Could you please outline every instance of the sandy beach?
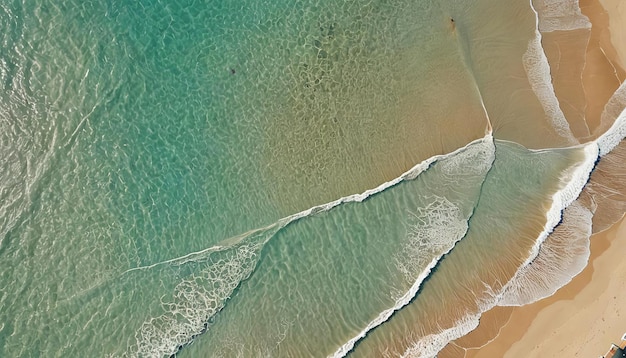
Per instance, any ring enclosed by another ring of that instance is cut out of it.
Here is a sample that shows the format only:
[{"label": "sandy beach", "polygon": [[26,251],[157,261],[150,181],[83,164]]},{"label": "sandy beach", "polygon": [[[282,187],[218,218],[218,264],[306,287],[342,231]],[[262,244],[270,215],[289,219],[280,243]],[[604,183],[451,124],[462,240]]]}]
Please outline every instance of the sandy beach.
[{"label": "sandy beach", "polygon": [[[626,297],[622,288],[626,283],[626,265],[621,248],[626,247],[626,220],[622,219],[610,228],[591,237],[591,255],[587,267],[568,284],[559,290],[553,296],[523,307],[496,307],[483,315],[480,326],[468,335],[449,344],[440,354],[440,358],[463,356],[467,358],[516,357],[600,357],[608,351],[612,343],[620,344],[620,340],[626,329],[623,318],[626,313]],[[607,128],[599,128],[599,115],[610,95],[623,80],[626,66],[626,2],[619,0],[582,0],[580,4],[582,11],[591,20],[593,27],[586,52],[582,83],[584,91],[584,106],[577,105],[570,110],[563,108],[566,113],[573,114],[580,108],[586,108],[583,122],[591,133],[597,128],[596,135]],[[556,70],[555,86],[557,93],[571,99],[582,97],[574,91],[563,91],[559,93],[559,89],[573,88],[564,74]],[[548,35],[547,52],[550,60],[550,49],[555,47],[554,41],[568,38],[562,33]],[[578,136],[585,131],[580,129]]]},{"label": "sandy beach", "polygon": [[[607,351],[612,343],[618,343],[626,328],[623,323],[623,316],[626,312],[626,297],[620,289],[626,284],[626,262],[622,260],[623,252],[618,248],[626,246],[626,220],[622,220],[610,229],[591,237],[591,254],[590,263],[581,274],[551,297],[524,307],[509,308],[499,307],[491,313],[508,320],[495,339],[479,349],[468,349],[466,357],[480,358],[495,357],[599,357]],[[464,343],[469,344],[472,337],[468,336]],[[478,335],[474,335],[475,343],[479,344]]]}]

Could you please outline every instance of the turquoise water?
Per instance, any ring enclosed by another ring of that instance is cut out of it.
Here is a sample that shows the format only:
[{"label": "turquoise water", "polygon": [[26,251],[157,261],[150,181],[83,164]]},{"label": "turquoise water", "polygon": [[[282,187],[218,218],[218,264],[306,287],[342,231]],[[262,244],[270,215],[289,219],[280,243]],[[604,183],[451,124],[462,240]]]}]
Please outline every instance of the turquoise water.
[{"label": "turquoise water", "polygon": [[[379,349],[397,352],[408,347],[424,334],[435,333],[428,317],[437,306],[423,303],[441,287],[472,286],[471,273],[448,271],[449,262],[482,264],[492,258],[512,257],[490,263],[503,272],[493,280],[509,280],[545,226],[547,210],[565,172],[587,160],[581,147],[534,152],[504,139],[532,148],[569,146],[577,144],[548,108],[523,59],[535,34],[535,15],[525,2],[499,8],[489,1],[344,2],[239,0],[231,2],[53,2],[38,0],[32,2],[6,1],[0,3],[0,170],[0,286],[0,356],[183,356],[283,356],[366,355]],[[471,243],[482,235],[499,244],[479,249]],[[522,242],[509,236],[515,230],[526,230]],[[454,298],[441,293],[439,303],[456,304]],[[463,302],[469,313],[476,302]],[[410,321],[416,312],[426,318]]]}]

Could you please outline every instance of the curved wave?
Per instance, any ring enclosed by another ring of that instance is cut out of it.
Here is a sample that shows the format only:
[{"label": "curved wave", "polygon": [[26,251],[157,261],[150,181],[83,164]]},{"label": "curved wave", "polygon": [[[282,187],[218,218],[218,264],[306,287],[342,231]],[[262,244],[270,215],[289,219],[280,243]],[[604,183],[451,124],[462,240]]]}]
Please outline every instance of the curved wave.
[{"label": "curved wave", "polygon": [[[171,299],[162,303],[163,314],[145,321],[135,336],[137,342],[128,353],[129,357],[147,355],[153,356],[173,354],[189,343],[197,336],[209,329],[211,317],[223,309],[240,284],[253,274],[264,245],[282,229],[299,220],[334,208],[345,203],[361,202],[406,180],[414,180],[436,162],[448,159],[441,170],[451,172],[465,169],[478,172],[487,170],[493,160],[493,139],[490,133],[483,138],[472,142],[454,152],[429,158],[415,166],[401,176],[365,192],[344,197],[323,205],[319,205],[279,220],[274,224],[225,240],[221,243],[204,250],[142,267],[135,268],[128,271],[146,270],[165,265],[174,265],[178,266],[190,263],[204,262],[204,268],[191,274],[190,278],[182,280],[175,288]],[[445,254],[450,251],[467,230],[466,218],[459,219],[460,211],[455,215],[450,215],[455,206],[444,198],[436,202],[441,206],[436,213],[445,214],[437,219],[440,225],[447,228],[452,224],[461,221],[465,224],[459,229],[451,232],[440,246],[436,255],[419,275],[409,290],[396,300],[394,307],[384,311],[356,337],[339,349],[335,356],[341,356],[349,351],[355,342],[364,336],[366,332],[383,322],[396,310],[408,303],[415,294],[432,269]],[[468,169],[467,165],[460,166],[474,157],[484,158],[481,164]],[[473,147],[478,147],[478,151],[468,151]],[[440,235],[439,231],[431,233]]]}]

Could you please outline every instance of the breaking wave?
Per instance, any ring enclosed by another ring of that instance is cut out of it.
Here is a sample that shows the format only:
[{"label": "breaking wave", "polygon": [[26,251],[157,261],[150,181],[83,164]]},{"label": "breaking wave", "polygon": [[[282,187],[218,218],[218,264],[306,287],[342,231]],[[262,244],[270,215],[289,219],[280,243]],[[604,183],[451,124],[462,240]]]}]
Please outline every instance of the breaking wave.
[{"label": "breaking wave", "polygon": [[[399,177],[364,193],[347,196],[326,204],[320,205],[287,217],[263,229],[259,229],[232,239],[224,240],[223,245],[137,269],[145,270],[164,265],[180,266],[191,262],[200,265],[177,285],[168,300],[160,302],[163,313],[144,322],[135,336],[136,342],[127,354],[132,357],[173,355],[210,327],[211,318],[224,307],[241,282],[253,274],[263,247],[279,230],[298,220],[333,208],[344,203],[360,202],[405,180],[413,180],[437,161],[450,158],[442,167],[443,172],[453,174],[455,170],[466,170],[473,173],[488,169],[493,159],[494,143],[490,133],[451,153],[432,157],[418,164]],[[349,351],[357,340],[364,336],[367,331],[385,321],[394,311],[407,304],[419,289],[421,283],[444,254],[450,251],[456,242],[461,239],[467,229],[466,219],[454,204],[443,198],[436,198],[427,210],[416,213],[414,218],[422,224],[429,223],[432,227],[414,236],[416,248],[420,246],[420,240],[431,239],[442,244],[430,249],[437,248],[436,256],[429,262],[409,290],[397,300],[395,306],[381,313],[360,335],[344,345],[335,355],[341,356]],[[464,162],[482,157],[470,169]],[[440,236],[445,232],[445,240]]]}]

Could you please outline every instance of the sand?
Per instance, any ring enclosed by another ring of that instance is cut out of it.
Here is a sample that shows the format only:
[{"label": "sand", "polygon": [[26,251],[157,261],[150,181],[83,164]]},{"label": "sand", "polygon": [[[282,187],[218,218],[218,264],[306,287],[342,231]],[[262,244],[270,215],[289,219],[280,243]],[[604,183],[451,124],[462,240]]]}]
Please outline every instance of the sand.
[{"label": "sand", "polygon": [[[588,127],[595,137],[605,132],[610,124],[601,127],[601,115],[608,100],[626,77],[624,68],[617,59],[618,55],[618,48],[626,48],[623,43],[617,43],[612,41],[610,20],[616,17],[607,12],[600,0],[580,0],[580,7],[584,15],[588,17],[592,24],[589,42],[587,47],[585,64],[582,76],[583,89],[585,94],[585,120]],[[610,0],[615,2],[620,0]]]},{"label": "sand", "polygon": [[[626,245],[626,220],[622,220],[610,229],[595,235],[591,239],[591,254],[590,263],[581,274],[551,297],[530,305],[513,308],[507,323],[500,331],[496,338],[480,349],[468,350],[466,357],[482,358],[495,357],[598,357],[605,353],[613,342],[618,343],[626,328],[623,317],[626,317],[626,295],[622,289],[626,283],[626,262],[620,249]],[[504,318],[511,309],[502,307],[495,310],[501,312]]]},{"label": "sand", "polygon": [[[609,15],[609,29],[611,42],[616,45],[617,59],[622,68],[626,68],[626,44],[626,32],[626,2],[622,0],[599,0]],[[616,44],[622,44],[621,46]]]},{"label": "sand", "polygon": [[[476,358],[509,357],[600,357],[608,351],[612,343],[620,344],[620,339],[626,330],[626,262],[623,249],[626,245],[626,220],[622,219],[609,229],[591,237],[591,255],[588,266],[576,277],[553,296],[524,307],[496,307],[483,315],[480,326],[473,332],[451,343],[439,354],[439,358],[457,357]],[[584,14],[589,17],[594,27],[589,37],[589,46],[585,52],[582,86],[584,94],[584,106],[574,103],[582,98],[581,93],[574,90],[582,84],[568,78],[565,72],[572,71],[560,65],[566,64],[560,56],[564,53],[564,45],[576,46],[581,42],[563,32],[545,37],[548,59],[559,59],[554,86],[559,98],[565,97],[569,104],[561,107],[565,113],[574,116],[570,123],[579,139],[585,139],[585,131],[596,132],[594,137],[607,128],[600,128],[599,115],[609,97],[624,78],[626,51],[626,0],[581,0],[580,4]],[[580,69],[580,58],[572,64],[571,69]],[[573,54],[579,51],[572,47]]]},{"label": "sand", "polygon": [[605,104],[626,77],[626,69],[619,59],[618,49],[624,51],[625,46],[615,46],[613,40],[617,41],[610,31],[618,31],[621,36],[626,31],[623,27],[626,23],[623,19],[610,16],[603,5],[599,0],[579,0],[582,13],[587,16],[594,26],[590,29],[580,28],[575,30],[546,32],[542,33],[542,46],[550,64],[553,87],[566,118],[575,137],[584,142],[594,139],[605,131],[610,123],[602,125],[601,116]]}]

